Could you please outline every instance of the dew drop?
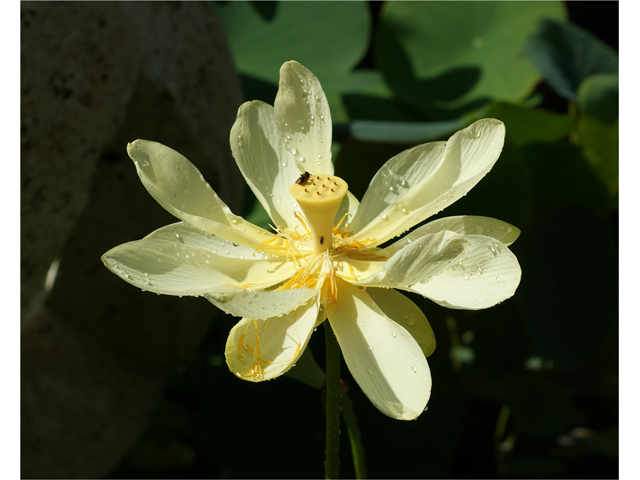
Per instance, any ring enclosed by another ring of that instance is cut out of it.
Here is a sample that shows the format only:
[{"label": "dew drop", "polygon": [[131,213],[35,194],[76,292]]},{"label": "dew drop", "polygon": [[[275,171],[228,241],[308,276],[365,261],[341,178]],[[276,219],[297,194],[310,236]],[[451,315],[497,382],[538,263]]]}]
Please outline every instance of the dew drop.
[{"label": "dew drop", "polygon": [[464,280],[469,280],[469,278],[470,278],[468,274],[465,273],[463,276],[464,278]]},{"label": "dew drop", "polygon": [[506,232],[508,234],[509,234],[513,231],[512,227],[507,227]]},{"label": "dew drop", "polygon": [[477,227],[476,225],[475,232],[477,234],[482,234],[484,229],[482,225],[478,225]]},{"label": "dew drop", "polygon": [[501,281],[501,277],[497,276],[496,278],[496,282],[500,282]]},{"label": "dew drop", "polygon": [[387,220],[388,217],[387,216],[385,213],[381,213],[383,214],[380,214],[380,218],[383,220]]},{"label": "dew drop", "polygon": [[416,322],[414,318],[410,318],[408,321],[408,325],[413,326],[414,326]]},{"label": "dew drop", "polygon": [[415,373],[419,373],[419,370],[417,366],[415,365],[412,366],[412,371]]}]

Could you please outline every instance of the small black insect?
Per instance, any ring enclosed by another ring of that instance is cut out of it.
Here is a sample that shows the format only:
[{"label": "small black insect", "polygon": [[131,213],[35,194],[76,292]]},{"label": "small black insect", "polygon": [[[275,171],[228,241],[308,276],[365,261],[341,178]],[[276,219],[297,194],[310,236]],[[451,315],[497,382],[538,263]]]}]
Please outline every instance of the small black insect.
[{"label": "small black insect", "polygon": [[305,171],[304,173],[300,175],[300,176],[296,181],[297,184],[300,185],[305,185],[308,181],[311,175],[311,174]]},{"label": "small black insect", "polygon": [[319,238],[320,245],[323,245],[324,239],[323,235],[322,237],[321,235]]}]

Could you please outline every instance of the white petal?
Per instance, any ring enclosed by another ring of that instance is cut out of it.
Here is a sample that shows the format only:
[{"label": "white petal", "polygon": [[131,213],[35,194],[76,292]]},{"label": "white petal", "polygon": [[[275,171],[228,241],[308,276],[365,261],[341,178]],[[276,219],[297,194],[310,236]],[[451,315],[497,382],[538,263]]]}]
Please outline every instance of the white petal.
[{"label": "white petal", "polygon": [[502,221],[488,217],[478,216],[455,216],[435,220],[424,225],[418,228],[388,247],[382,250],[381,254],[389,257],[410,243],[428,234],[434,234],[446,230],[453,231],[463,235],[473,235],[475,234],[488,236],[496,239],[506,246],[510,245],[520,236],[520,231],[517,227]]},{"label": "white petal", "polygon": [[239,168],[248,184],[275,224],[288,230],[292,230],[300,224],[293,212],[300,209],[289,192],[289,188],[306,168],[294,159],[284,148],[284,140],[276,124],[273,107],[262,102],[254,101],[242,104],[238,111],[238,116],[231,130],[230,141],[232,151]]},{"label": "white petal", "polygon": [[413,284],[410,289],[444,306],[452,308],[477,310],[490,307],[512,296],[515,292],[521,277],[521,270],[516,257],[510,250],[497,240],[489,237],[478,235],[468,235],[463,237],[471,245],[459,260],[424,284]]},{"label": "white petal", "polygon": [[434,333],[425,315],[419,307],[411,300],[401,293],[394,289],[374,288],[367,288],[367,292],[371,298],[378,306],[386,316],[390,318],[407,330],[413,337],[421,348],[425,356],[428,357],[435,351],[436,345],[436,341]]},{"label": "white petal", "polygon": [[283,64],[280,70],[280,79],[279,88],[274,105],[275,113],[278,123],[278,128],[283,137],[285,148],[302,168],[314,174],[334,174],[334,168],[331,159],[332,124],[329,107],[325,95],[317,78],[303,66],[293,60]]},{"label": "white petal", "polygon": [[412,284],[426,282],[456,261],[462,256],[468,244],[460,235],[454,232],[443,231],[433,235],[426,235],[402,248],[384,263],[382,271],[358,281],[350,282],[361,286],[388,287],[405,287]]},{"label": "white petal", "polygon": [[315,326],[320,304],[316,301],[307,303],[290,314],[265,320],[243,318],[231,331],[226,344],[225,355],[227,363],[231,371],[244,380],[255,382],[272,379],[286,372],[293,366],[303,353]]},{"label": "white petal", "polygon": [[367,238],[375,238],[378,245],[402,233],[432,215],[437,213],[467,193],[491,168],[499,156],[504,142],[505,129],[503,123],[494,119],[483,119],[456,133],[446,142],[435,142],[415,147],[397,155],[387,162],[374,177],[364,197],[351,228],[355,233],[352,240],[361,241]]},{"label": "white petal", "polygon": [[289,192],[289,188],[303,172],[333,174],[333,165],[331,159],[331,120],[327,101],[316,77],[297,62],[287,62],[281,67],[279,88],[274,107],[259,101],[247,102],[241,106],[230,134],[230,144],[235,159],[249,186],[277,226],[292,230],[301,224],[293,213],[301,210]]},{"label": "white petal", "polygon": [[328,317],[342,350],[347,367],[366,395],[380,411],[393,418],[408,420],[416,419],[424,410],[430,397],[431,385],[431,377],[427,361],[419,345],[407,330],[391,319],[381,310],[366,292],[338,279],[339,300],[337,305],[328,311]]},{"label": "white petal", "polygon": [[267,255],[249,248],[215,236],[183,222],[179,222],[157,230],[141,240],[126,243],[110,250],[101,257],[104,264],[114,273],[126,281],[139,288],[161,294],[176,295],[202,295],[227,285],[244,285],[254,289],[265,288],[280,282],[290,277],[296,269],[295,265],[281,257]]},{"label": "white petal", "polygon": [[342,202],[337,212],[334,221],[335,225],[344,218],[346,219],[342,222],[341,227],[344,227],[350,223],[353,218],[354,218],[359,207],[359,202],[355,196],[351,192],[347,191],[347,193]]},{"label": "white petal", "polygon": [[139,176],[144,186],[159,204],[176,217],[203,230],[253,248],[265,247],[260,242],[275,239],[273,234],[246,221],[242,217],[233,215],[228,206],[220,199],[193,164],[178,152],[157,142],[137,140],[127,145],[128,154],[134,162]]},{"label": "white petal", "polygon": [[238,287],[227,286],[227,287],[205,295],[209,301],[225,312],[235,316],[265,320],[272,317],[280,317],[293,311],[305,304],[312,298],[318,296],[318,290],[304,288],[280,291],[262,292],[249,291]]}]

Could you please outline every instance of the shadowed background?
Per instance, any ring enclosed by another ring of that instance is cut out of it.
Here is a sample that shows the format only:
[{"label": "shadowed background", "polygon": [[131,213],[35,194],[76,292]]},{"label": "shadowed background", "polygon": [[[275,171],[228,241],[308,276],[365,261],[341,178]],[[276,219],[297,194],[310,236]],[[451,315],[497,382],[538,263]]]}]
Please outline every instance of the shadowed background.
[{"label": "shadowed background", "polygon": [[[488,215],[517,225],[523,233],[512,247],[522,266],[523,280],[514,298],[482,312],[448,310],[420,297],[410,296],[426,314],[436,334],[437,349],[429,359],[434,385],[428,410],[414,422],[397,422],[377,412],[342,366],[363,435],[370,478],[616,478],[618,447],[618,2],[368,2],[64,3],[21,2],[21,143],[22,477],[29,478],[312,478],[323,476],[324,418],[320,392],[286,376],[263,384],[244,383],[228,371],[223,355],[227,334],[236,321],[203,299],[156,296],[123,282],[101,265],[101,254],[175,220],[145,192],[126,153],[126,143],[139,137],[164,143],[188,157],[232,210],[265,227],[269,219],[250,193],[230,155],[228,135],[241,101],[256,99],[274,103],[280,64],[293,58],[317,75],[329,99],[334,125],[333,156],[337,171],[360,199],[373,175],[390,156],[416,144],[441,139],[481,117],[502,119],[507,129],[505,148],[494,168],[469,194],[439,215]],[[347,439],[342,435],[341,476],[354,476]],[[313,335],[310,346],[320,366],[324,359],[323,335]]]}]

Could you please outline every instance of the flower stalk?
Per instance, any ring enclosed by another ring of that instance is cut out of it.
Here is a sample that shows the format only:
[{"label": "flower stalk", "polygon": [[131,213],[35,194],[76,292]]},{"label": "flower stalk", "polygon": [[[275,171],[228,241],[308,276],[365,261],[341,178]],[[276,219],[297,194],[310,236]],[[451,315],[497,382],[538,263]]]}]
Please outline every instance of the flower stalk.
[{"label": "flower stalk", "polygon": [[329,322],[324,322],[325,328],[326,358],[326,444],[325,479],[339,479],[339,455],[340,433],[340,405],[341,401],[340,386],[340,377],[341,355],[339,345]]},{"label": "flower stalk", "polygon": [[352,401],[346,393],[341,397],[341,403],[342,413],[347,430],[351,448],[355,472],[355,478],[359,480],[367,478],[367,474],[364,456],[364,448],[362,440],[361,432],[358,425]]}]

